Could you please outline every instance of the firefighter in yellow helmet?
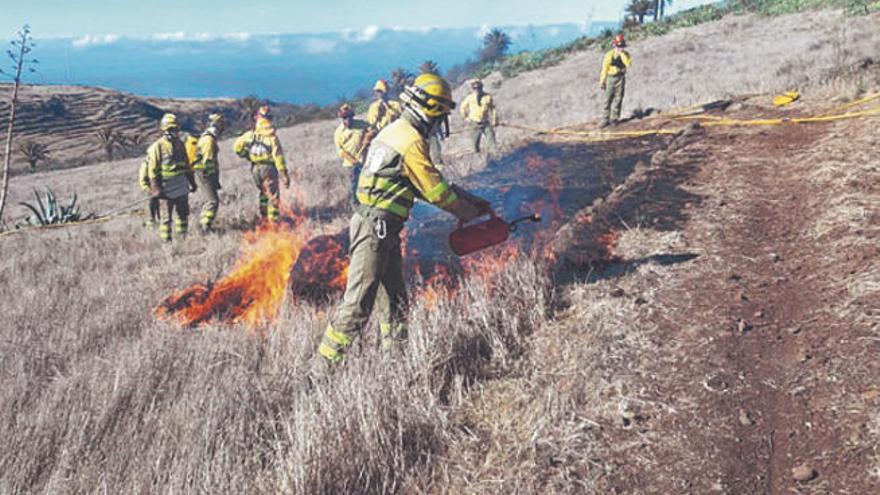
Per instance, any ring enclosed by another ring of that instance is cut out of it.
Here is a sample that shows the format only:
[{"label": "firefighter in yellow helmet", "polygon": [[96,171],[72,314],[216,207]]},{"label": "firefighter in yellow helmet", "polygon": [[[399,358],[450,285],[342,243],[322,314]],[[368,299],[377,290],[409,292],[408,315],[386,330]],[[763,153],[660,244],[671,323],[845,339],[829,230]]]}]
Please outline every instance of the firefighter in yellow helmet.
[{"label": "firefighter in yellow helmet", "polygon": [[219,206],[219,197],[218,192],[221,188],[219,163],[218,162],[219,148],[217,140],[225,128],[225,121],[220,113],[213,113],[208,116],[208,125],[196,143],[195,158],[192,165],[197,183],[204,200],[201,211],[200,220],[200,229],[202,233],[210,233],[213,229],[213,225]]},{"label": "firefighter in yellow helmet", "polygon": [[400,102],[388,98],[388,83],[383,79],[379,79],[375,84],[373,88],[375,99],[373,103],[369,106],[367,114],[367,121],[376,131],[380,131],[389,124],[397,119],[403,113],[403,108]]},{"label": "firefighter in yellow helmet", "polygon": [[172,241],[172,216],[176,216],[174,232],[183,238],[187,234],[189,210],[188,193],[196,191],[196,186],[187,156],[184,144],[179,137],[179,126],[175,114],[167,113],[161,118],[160,125],[163,135],[147,149],[145,164],[151,197],[160,198],[160,238],[166,242]]},{"label": "firefighter in yellow helmet", "polygon": [[416,198],[426,201],[453,214],[464,222],[491,211],[489,203],[446,181],[429,159],[427,137],[455,106],[448,82],[434,74],[421,74],[410,86],[406,87],[401,97],[404,107],[403,116],[380,132],[372,142],[359,179],[357,197],[359,204],[350,222],[350,261],[347,285],[342,301],[331,318],[318,350],[319,354],[331,362],[341,362],[347,348],[368,319],[375,303],[379,304],[380,328],[383,345],[389,346],[406,335],[405,322],[407,300],[404,283],[400,234]]},{"label": "firefighter in yellow helmet", "polygon": [[622,102],[625,91],[625,76],[628,68],[632,63],[632,59],[629,53],[625,50],[626,42],[623,34],[619,34],[612,41],[612,47],[604,57],[600,74],[600,89],[604,92],[603,107],[603,119],[600,126],[605,127],[616,124],[620,117]]},{"label": "firefighter in yellow helmet", "polygon": [[470,83],[472,91],[463,101],[460,110],[461,116],[469,123],[471,141],[474,152],[479,153],[482,137],[486,137],[486,149],[488,153],[496,149],[495,129],[498,123],[495,105],[493,97],[484,91],[481,79],[473,79]]},{"label": "firefighter in yellow helmet", "polygon": [[341,121],[334,134],[334,141],[338,154],[343,161],[343,166],[351,170],[351,191],[352,201],[356,203],[356,192],[357,182],[368,147],[374,135],[374,131],[367,122],[355,118],[353,108],[348,104],[343,104],[338,110],[337,114]]},{"label": "firefighter in yellow helmet", "polygon": [[250,161],[252,174],[255,184],[259,190],[259,209],[261,217],[273,223],[278,220],[280,200],[279,179],[285,188],[289,187],[290,182],[282,147],[271,120],[266,116],[258,116],[254,129],[244,133],[234,142],[233,149],[236,154]]}]

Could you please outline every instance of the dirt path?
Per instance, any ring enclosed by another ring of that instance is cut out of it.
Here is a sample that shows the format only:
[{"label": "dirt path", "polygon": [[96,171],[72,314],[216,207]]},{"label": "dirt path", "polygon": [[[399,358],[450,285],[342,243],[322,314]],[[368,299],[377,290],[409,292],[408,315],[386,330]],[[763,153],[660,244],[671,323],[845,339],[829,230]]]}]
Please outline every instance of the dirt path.
[{"label": "dirt path", "polygon": [[[692,398],[698,406],[660,426],[660,434],[685,438],[679,446],[693,452],[669,452],[675,441],[656,448],[657,454],[668,458],[675,467],[668,489],[739,494],[778,493],[875,493],[877,488],[867,475],[872,468],[872,449],[864,434],[871,411],[856,400],[870,394],[871,378],[861,367],[840,365],[866,350],[864,342],[872,335],[869,319],[847,318],[838,310],[849,301],[844,279],[870,276],[871,260],[876,258],[876,242],[864,230],[852,250],[837,251],[825,238],[815,236],[817,223],[837,193],[834,180],[824,183],[809,179],[828,154],[850,145],[843,133],[826,138],[831,126],[787,127],[735,132],[731,135],[711,135],[690,150],[705,155],[705,165],[695,178],[691,190],[706,199],[682,232],[702,256],[656,303],[668,315],[659,332],[671,341],[692,337],[691,352],[679,356],[678,369],[659,386],[661,396]],[[792,469],[800,465],[810,480],[795,481]],[[859,235],[844,230],[837,235]]]},{"label": "dirt path", "polygon": [[[880,214],[877,210],[880,187],[874,140],[863,122],[853,121],[831,125],[793,126],[711,132],[668,157],[660,176],[699,165],[682,187],[681,226],[666,231],[680,237],[693,260],[667,268],[636,269],[614,282],[643,301],[632,317],[652,346],[629,350],[630,383],[639,391],[632,403],[641,405],[626,431],[606,431],[601,435],[617,461],[598,488],[619,493],[718,493],[741,494],[824,493],[877,493],[878,376],[878,271],[875,265],[880,249]],[[655,189],[643,195],[646,206],[661,199]]]}]

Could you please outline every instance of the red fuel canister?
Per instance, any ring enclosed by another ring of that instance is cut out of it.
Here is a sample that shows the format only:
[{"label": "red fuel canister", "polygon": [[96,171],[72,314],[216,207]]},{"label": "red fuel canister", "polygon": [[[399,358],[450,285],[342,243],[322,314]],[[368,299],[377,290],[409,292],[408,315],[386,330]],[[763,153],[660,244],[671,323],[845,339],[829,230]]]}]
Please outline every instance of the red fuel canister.
[{"label": "red fuel canister", "polygon": [[502,219],[493,213],[489,219],[485,221],[466,226],[460,221],[459,228],[449,234],[449,244],[452,251],[459,256],[463,256],[488,247],[502,243],[508,239],[510,230],[509,225]]}]

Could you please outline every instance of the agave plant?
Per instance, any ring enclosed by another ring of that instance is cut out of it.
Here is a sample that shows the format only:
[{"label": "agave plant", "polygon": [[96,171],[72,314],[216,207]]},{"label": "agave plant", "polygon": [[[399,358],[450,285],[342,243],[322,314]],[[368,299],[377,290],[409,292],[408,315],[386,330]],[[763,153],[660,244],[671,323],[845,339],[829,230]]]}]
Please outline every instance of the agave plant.
[{"label": "agave plant", "polygon": [[34,213],[26,218],[26,222],[31,225],[41,226],[76,222],[82,220],[77,203],[77,196],[75,192],[69,204],[65,205],[58,203],[56,197],[51,188],[47,187],[44,197],[35,189],[34,191],[35,204],[23,203],[19,203]]}]

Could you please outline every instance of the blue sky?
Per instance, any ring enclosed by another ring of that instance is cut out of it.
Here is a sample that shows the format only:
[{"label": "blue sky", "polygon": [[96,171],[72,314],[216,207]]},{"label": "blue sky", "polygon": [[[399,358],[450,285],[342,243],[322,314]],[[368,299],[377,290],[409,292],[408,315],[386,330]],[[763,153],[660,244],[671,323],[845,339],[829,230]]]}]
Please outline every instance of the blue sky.
[{"label": "blue sky", "polygon": [[[581,23],[620,19],[626,2],[622,0],[446,0],[423,1],[419,0],[252,0],[248,1],[212,0],[202,1],[178,0],[0,0],[0,39],[10,38],[23,23],[29,23],[37,37],[73,37],[92,42],[112,42],[119,37],[171,37],[246,36],[250,34],[334,32],[348,30],[368,36],[377,26],[415,29],[431,27],[455,27],[493,25],[540,24],[567,22]],[[708,2],[704,0],[675,0],[672,11]]]}]

